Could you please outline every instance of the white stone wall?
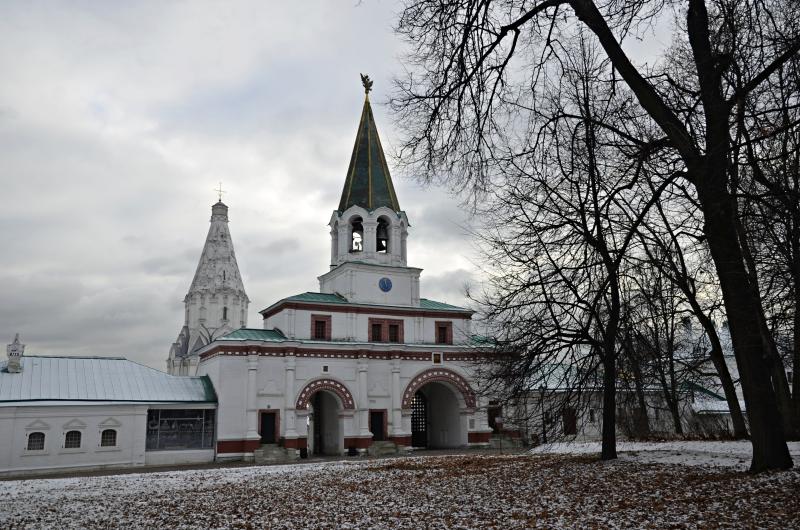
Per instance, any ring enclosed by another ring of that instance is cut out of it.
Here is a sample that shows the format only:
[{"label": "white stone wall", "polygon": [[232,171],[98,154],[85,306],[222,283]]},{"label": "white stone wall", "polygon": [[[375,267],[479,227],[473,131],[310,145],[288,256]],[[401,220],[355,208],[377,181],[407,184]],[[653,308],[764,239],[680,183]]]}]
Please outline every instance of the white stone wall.
[{"label": "white stone wall", "polygon": [[[163,451],[156,453],[146,451],[147,412],[149,408],[196,408],[190,405],[91,403],[62,405],[52,401],[51,404],[0,406],[0,476],[34,474],[80,469],[114,468],[150,465],[168,465],[195,462],[209,462],[214,460],[214,451]],[[27,451],[28,436],[34,432],[45,433],[45,446],[43,451]],[[105,429],[117,430],[117,445],[113,447],[100,447],[101,433]],[[81,448],[64,448],[65,433],[72,430],[81,432]]]},{"label": "white stone wall", "polygon": [[[430,360],[420,361],[389,359],[341,358],[332,351],[332,357],[304,356],[300,350],[296,355],[276,356],[217,355],[201,362],[198,373],[209,375],[216,389],[219,402],[217,440],[232,440],[259,439],[251,434],[258,429],[258,411],[279,409],[280,420],[279,437],[306,437],[308,414],[295,410],[296,401],[301,391],[308,383],[321,378],[333,380],[345,386],[354,399],[355,409],[351,411],[342,410],[343,438],[370,436],[368,410],[386,410],[389,436],[411,436],[411,416],[401,408],[402,395],[413,378],[428,369],[443,368],[454,371],[469,381],[473,380],[471,369],[466,363],[447,362],[435,366]],[[489,431],[485,410],[486,403],[480,400],[476,409],[467,410],[460,393],[455,389],[446,398],[453,401],[450,417],[442,419],[446,433],[440,441],[443,446],[462,446],[467,444],[468,432],[485,433]],[[254,381],[248,382],[249,364],[255,360],[256,367]],[[248,455],[239,453],[218,456],[234,458]],[[441,388],[437,392],[448,392],[448,388]]]},{"label": "white stone wall", "polygon": [[403,342],[407,344],[435,344],[436,340],[435,322],[440,321],[449,321],[453,323],[453,344],[467,344],[471,335],[471,320],[451,317],[445,315],[433,317],[411,316],[400,316],[388,314],[375,314],[332,312],[320,310],[284,309],[264,320],[264,329],[279,328],[289,339],[311,340],[311,315],[331,315],[331,339],[335,341],[350,341],[367,342],[369,338],[369,318],[396,320],[402,320],[404,333]]},{"label": "white stone wall", "polygon": [[[401,267],[388,267],[348,262],[319,277],[320,287],[320,292],[327,293],[339,293],[353,303],[376,304],[381,305],[418,307],[420,299],[420,279],[421,269]],[[383,278],[389,278],[392,283],[391,291],[386,292],[382,291],[379,286],[379,281]]]},{"label": "white stone wall", "polygon": [[[0,406],[0,474],[33,473],[91,467],[137,466],[145,464],[145,452],[147,405],[119,405],[115,404],[87,405],[49,406],[45,405],[29,406]],[[42,431],[45,435],[45,448],[41,451],[27,451],[28,434]],[[71,430],[82,432],[80,449],[64,449],[64,434]],[[100,432],[108,428],[117,430],[117,447],[100,447]]]}]

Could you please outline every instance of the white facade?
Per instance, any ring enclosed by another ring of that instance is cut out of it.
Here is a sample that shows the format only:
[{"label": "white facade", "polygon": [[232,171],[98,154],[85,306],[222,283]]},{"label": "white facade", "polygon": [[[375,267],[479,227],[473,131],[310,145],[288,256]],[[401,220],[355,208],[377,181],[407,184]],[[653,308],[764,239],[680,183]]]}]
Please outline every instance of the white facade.
[{"label": "white facade", "polygon": [[397,202],[367,99],[339,207],[330,217],[331,269],[319,277],[320,291],[283,298],[262,311],[265,329],[239,329],[199,349],[198,374],[207,375],[213,383],[219,398],[218,458],[250,458],[263,446],[279,444],[291,455],[310,453],[334,454],[365,450],[377,441],[403,447],[461,447],[487,444],[492,431],[487,424],[486,403],[480,398],[472,362],[478,354],[471,341],[471,310],[421,298],[420,269],[407,266],[408,219]]},{"label": "white facade", "polygon": [[[148,410],[152,408],[165,409],[184,409],[187,405],[123,403],[44,402],[0,407],[0,475],[19,475],[95,469],[211,462],[215,456],[214,449],[155,451],[146,450],[146,441]],[[81,433],[77,447],[68,447],[67,434],[76,432]],[[29,438],[42,434],[43,442],[40,450]]]}]

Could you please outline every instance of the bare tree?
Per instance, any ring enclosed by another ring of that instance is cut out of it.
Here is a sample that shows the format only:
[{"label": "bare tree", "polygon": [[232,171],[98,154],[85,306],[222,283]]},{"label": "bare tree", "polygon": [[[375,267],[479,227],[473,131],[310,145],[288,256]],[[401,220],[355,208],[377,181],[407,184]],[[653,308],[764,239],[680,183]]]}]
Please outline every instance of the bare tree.
[{"label": "bare tree", "polygon": [[398,31],[412,43],[407,62],[410,74],[398,84],[399,93],[392,103],[408,136],[403,154],[425,179],[439,173],[443,181],[481,193],[495,186],[493,168],[503,144],[517,140],[516,135],[529,130],[516,127],[520,113],[537,113],[544,81],[557,82],[553,77],[572,52],[562,44],[582,26],[591,32],[609,60],[609,68],[633,94],[640,109],[660,133],[637,136],[640,157],[647,160],[659,157],[693,188],[704,221],[703,230],[719,280],[750,421],[753,448],[752,471],[792,467],[769,368],[764,365],[763,308],[747,267],[736,227],[736,198],[729,187],[732,161],[731,121],[737,107],[752,98],[754,91],[800,50],[797,10],[784,0],[687,0],[684,23],[678,26],[677,40],[688,50],[680,77],[634,65],[621,46],[621,39],[654,19],[665,7],[684,3],[647,0],[610,1],[599,6],[592,0],[458,0],[446,3],[434,0],[409,0],[398,22]]}]

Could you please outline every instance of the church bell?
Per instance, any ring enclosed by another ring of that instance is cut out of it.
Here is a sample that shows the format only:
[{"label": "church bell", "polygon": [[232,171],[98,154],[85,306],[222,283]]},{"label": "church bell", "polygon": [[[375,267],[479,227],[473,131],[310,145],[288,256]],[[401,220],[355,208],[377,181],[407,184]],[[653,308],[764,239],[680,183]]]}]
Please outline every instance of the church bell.
[{"label": "church bell", "polygon": [[384,252],[388,251],[388,231],[386,223],[379,223],[377,228],[376,235],[377,242],[376,249],[379,252]]}]

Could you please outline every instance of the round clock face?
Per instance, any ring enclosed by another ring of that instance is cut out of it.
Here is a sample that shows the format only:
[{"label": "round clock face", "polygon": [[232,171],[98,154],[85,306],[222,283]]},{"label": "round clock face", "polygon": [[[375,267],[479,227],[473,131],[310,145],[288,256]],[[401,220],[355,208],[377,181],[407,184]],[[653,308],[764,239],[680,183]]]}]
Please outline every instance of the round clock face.
[{"label": "round clock face", "polygon": [[379,288],[384,292],[389,292],[392,288],[392,283],[390,279],[386,277],[384,277],[379,280]]}]

